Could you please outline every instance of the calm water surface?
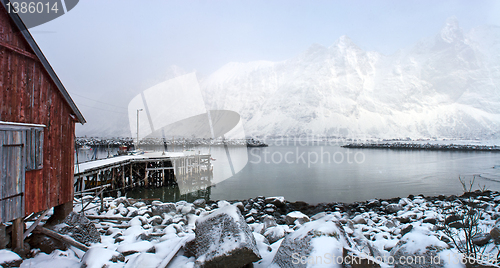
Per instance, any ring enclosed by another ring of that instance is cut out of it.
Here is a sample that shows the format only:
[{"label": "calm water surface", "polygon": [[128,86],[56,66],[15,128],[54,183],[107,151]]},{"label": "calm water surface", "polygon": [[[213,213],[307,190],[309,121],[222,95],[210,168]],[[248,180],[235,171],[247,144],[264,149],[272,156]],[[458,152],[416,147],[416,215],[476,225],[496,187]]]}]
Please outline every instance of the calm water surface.
[{"label": "calm water surface", "polygon": [[[208,150],[216,160],[212,162],[214,167],[213,186],[188,194],[184,194],[176,188],[138,189],[127,193],[127,196],[138,198],[159,198],[165,201],[174,201],[184,199],[191,201],[198,198],[217,200],[236,200],[252,198],[260,195],[267,196],[282,196],[291,201],[305,201],[309,203],[334,202],[349,202],[362,201],[373,198],[381,198],[404,197],[410,194],[439,195],[459,194],[463,191],[458,177],[464,178],[467,182],[476,176],[475,190],[479,185],[494,190],[500,190],[500,153],[478,152],[412,151],[385,150],[381,149],[346,149],[339,146],[327,146],[313,145],[299,146],[286,145],[256,148],[230,147],[226,151],[224,147],[198,147],[194,149],[206,154]],[[104,158],[107,154],[107,150],[98,153]],[[236,174],[232,175],[231,164]],[[183,148],[170,148],[179,151]]]},{"label": "calm water surface", "polygon": [[[245,199],[260,195],[267,196],[283,195],[288,200],[302,200],[310,203],[331,202],[351,202],[377,198],[405,197],[411,194],[437,195],[442,194],[458,194],[462,192],[462,187],[459,181],[459,177],[465,178],[467,182],[476,175],[476,190],[478,184],[493,190],[500,190],[500,153],[477,152],[413,151],[406,151],[367,149],[345,149],[338,146],[274,146],[272,147],[248,149],[248,164],[236,175],[211,188],[211,199]],[[280,156],[284,157],[288,152],[288,159],[280,161]],[[304,159],[298,157],[303,153]]]}]

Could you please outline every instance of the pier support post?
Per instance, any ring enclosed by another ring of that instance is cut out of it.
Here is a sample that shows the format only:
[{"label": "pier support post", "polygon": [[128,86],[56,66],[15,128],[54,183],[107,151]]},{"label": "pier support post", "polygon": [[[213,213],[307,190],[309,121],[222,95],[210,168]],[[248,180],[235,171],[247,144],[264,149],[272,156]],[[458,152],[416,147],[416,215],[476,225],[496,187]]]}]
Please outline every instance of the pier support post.
[{"label": "pier support post", "polygon": [[125,166],[123,165],[119,167],[121,167],[122,175],[122,179],[121,177],[122,182],[121,187],[125,187]]},{"label": "pier support post", "polygon": [[112,168],[112,180],[111,178],[112,190],[116,189],[115,188],[115,185],[117,181],[115,178],[116,172],[116,168]]},{"label": "pier support post", "polygon": [[133,167],[133,163],[130,163],[129,168],[130,173],[128,183],[129,181],[129,185],[132,181],[133,183],[133,176],[132,171]]},{"label": "pier support post", "polygon": [[144,182],[145,187],[146,187],[150,186],[148,184],[148,176],[147,165],[148,165],[146,161],[145,166],[145,170],[144,168],[145,173]]},{"label": "pier support post", "polygon": [[162,173],[162,186],[165,186],[166,183],[165,178],[165,171],[163,168]]},{"label": "pier support post", "polygon": [[22,217],[16,219],[12,221],[12,235],[11,237],[12,249],[17,252],[22,252],[24,248],[24,242],[23,238],[24,232],[24,222]]},{"label": "pier support post", "polygon": [[[73,201],[71,201],[54,207],[54,212],[52,216],[47,220],[46,225],[50,226],[51,225],[55,225],[61,223],[68,216],[71,211],[73,211]],[[83,199],[83,194],[82,197]]]}]

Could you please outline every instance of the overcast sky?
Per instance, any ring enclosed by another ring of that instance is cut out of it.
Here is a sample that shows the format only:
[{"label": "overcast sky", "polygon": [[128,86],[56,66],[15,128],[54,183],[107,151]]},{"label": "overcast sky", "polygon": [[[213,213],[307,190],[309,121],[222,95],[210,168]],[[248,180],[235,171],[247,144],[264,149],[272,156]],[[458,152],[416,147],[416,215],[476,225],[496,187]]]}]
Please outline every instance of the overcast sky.
[{"label": "overcast sky", "polygon": [[408,1],[375,1],[371,0],[357,1],[290,1],[255,0],[243,1],[179,1],[81,0],[77,6],[66,14],[52,21],[29,30],[85,116],[96,103],[89,99],[97,99],[107,103],[113,100],[101,98],[122,91],[139,92],[165,80],[169,66],[176,65],[188,71],[196,70],[200,75],[208,75],[228,62],[246,62],[256,60],[280,61],[294,57],[303,52],[314,43],[330,47],[341,35],[348,35],[361,49],[378,51],[385,54],[391,54],[402,48],[410,46],[420,39],[437,34],[448,17],[455,16],[463,29],[467,31],[474,27],[489,24],[500,25],[500,1],[442,1],[430,0]]}]

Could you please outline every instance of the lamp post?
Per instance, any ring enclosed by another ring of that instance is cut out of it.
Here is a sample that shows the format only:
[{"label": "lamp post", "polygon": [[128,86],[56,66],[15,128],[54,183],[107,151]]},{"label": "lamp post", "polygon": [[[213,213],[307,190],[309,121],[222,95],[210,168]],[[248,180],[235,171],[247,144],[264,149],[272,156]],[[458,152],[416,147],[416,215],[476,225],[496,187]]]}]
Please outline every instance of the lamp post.
[{"label": "lamp post", "polygon": [[136,151],[139,147],[139,112],[144,110],[142,109],[137,109],[137,136]]}]

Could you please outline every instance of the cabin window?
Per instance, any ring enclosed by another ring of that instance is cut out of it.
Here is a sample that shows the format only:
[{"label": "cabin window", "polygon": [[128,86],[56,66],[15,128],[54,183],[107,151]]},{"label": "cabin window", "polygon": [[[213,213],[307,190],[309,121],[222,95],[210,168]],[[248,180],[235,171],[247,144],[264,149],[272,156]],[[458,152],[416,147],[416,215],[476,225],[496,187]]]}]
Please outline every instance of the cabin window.
[{"label": "cabin window", "polygon": [[43,129],[30,128],[32,129],[27,130],[26,135],[26,169],[27,171],[40,169],[43,168]]}]

